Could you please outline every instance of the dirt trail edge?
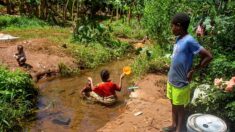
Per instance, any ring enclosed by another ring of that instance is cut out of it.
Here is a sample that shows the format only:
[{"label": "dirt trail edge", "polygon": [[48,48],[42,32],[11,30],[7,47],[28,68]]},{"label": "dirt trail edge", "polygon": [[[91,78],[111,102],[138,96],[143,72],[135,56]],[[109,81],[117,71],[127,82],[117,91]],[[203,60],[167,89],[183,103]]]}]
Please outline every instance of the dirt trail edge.
[{"label": "dirt trail edge", "polygon": [[[8,41],[4,42],[0,41],[0,62],[6,65],[9,69],[13,70],[20,69],[27,72],[33,76],[31,77],[37,76],[39,78],[45,74],[49,72],[58,72],[59,69],[58,66],[59,63],[63,63],[67,65],[69,67],[73,68],[77,67],[77,66],[74,59],[73,58],[70,54],[66,53],[66,49],[65,49],[61,46],[50,41],[46,39],[29,39],[31,40],[17,41]],[[26,62],[30,68],[27,68],[19,67],[16,60],[13,56],[17,51],[17,45],[23,45],[27,60]]]},{"label": "dirt trail edge", "polygon": [[127,104],[123,113],[115,119],[107,123],[105,126],[98,130],[98,132],[121,132],[119,131],[126,132],[161,132],[162,128],[171,125],[171,105],[169,100],[165,98],[166,80],[167,80],[165,75],[163,75],[149,74],[137,83],[139,89],[131,93],[130,98]]}]

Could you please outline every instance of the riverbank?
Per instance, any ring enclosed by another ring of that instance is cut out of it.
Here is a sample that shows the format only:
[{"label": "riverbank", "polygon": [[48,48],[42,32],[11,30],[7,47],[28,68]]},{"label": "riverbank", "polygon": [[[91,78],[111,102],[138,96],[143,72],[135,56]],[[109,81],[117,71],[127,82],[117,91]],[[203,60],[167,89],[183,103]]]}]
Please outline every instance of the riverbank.
[{"label": "riverbank", "polygon": [[129,131],[138,132],[146,131],[153,132],[160,132],[162,127],[165,127],[171,125],[171,105],[169,100],[165,98],[166,76],[161,74],[160,75],[152,74],[148,74],[138,82],[137,83],[137,87],[138,85],[139,89],[131,93],[130,98],[127,104],[123,113],[115,119],[109,122],[103,127],[98,130],[100,132],[108,132],[110,131],[115,132],[119,132],[120,130],[124,132],[131,132]]},{"label": "riverbank", "polygon": [[[21,69],[22,70],[30,74],[34,79],[36,81],[45,75],[48,71],[52,73],[58,73],[59,69],[58,65],[62,63],[71,68],[76,68],[77,66],[74,59],[73,58],[70,54],[66,53],[66,49],[64,49],[58,45],[46,39],[31,39],[27,40],[11,41],[4,42],[0,42],[1,47],[0,50],[1,53],[0,58],[1,62],[5,65],[11,70]],[[17,45],[23,45],[26,56],[27,61],[26,62],[27,66],[25,67],[19,67],[17,62],[13,55],[18,52],[17,51]]]}]

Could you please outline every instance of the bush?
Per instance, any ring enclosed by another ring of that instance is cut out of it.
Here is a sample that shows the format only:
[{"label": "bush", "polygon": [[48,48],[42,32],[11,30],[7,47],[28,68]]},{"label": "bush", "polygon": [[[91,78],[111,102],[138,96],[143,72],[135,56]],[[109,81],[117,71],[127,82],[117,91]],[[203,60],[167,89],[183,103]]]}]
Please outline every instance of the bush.
[{"label": "bush", "polygon": [[137,57],[132,65],[133,71],[135,78],[136,79],[137,79],[142,75],[146,73],[161,72],[165,73],[166,72],[168,68],[167,64],[169,63],[170,59],[167,57],[165,57],[164,50],[161,49],[159,45],[155,45],[155,46],[147,48],[148,47],[143,48],[140,52],[140,55]]},{"label": "bush", "polygon": [[87,43],[96,42],[104,44],[105,44],[111,41],[110,32],[111,31],[110,27],[105,27],[103,24],[99,23],[95,20],[91,20],[87,18],[84,18],[77,22],[76,29],[75,27],[74,34],[74,40],[83,43]]},{"label": "bush", "polygon": [[169,41],[171,33],[170,30],[170,20],[172,15],[171,10],[172,10],[173,2],[169,1],[163,1],[149,0],[145,0],[144,17],[143,22],[144,24],[144,28],[145,26],[150,37],[156,39],[159,44],[161,44]]},{"label": "bush", "polygon": [[3,15],[5,16],[0,16],[0,29],[12,27],[17,28],[35,27],[42,27],[47,25],[46,23],[41,20],[35,18],[31,18],[18,16],[13,16]]},{"label": "bush", "polygon": [[233,125],[235,122],[235,90],[234,90],[231,92],[224,92],[223,90],[219,89],[214,86],[210,86],[209,88],[201,87],[200,88],[201,91],[204,92],[204,95],[199,95],[199,97],[195,99],[195,103],[190,105],[191,110],[196,113],[208,113],[216,115],[232,122]]},{"label": "bush", "polygon": [[146,36],[146,32],[144,28],[142,27],[141,26],[136,20],[132,20],[131,23],[132,24],[127,24],[129,23],[122,21],[124,20],[116,20],[118,21],[113,21],[111,24],[109,21],[105,22],[105,24],[111,26],[112,28],[112,32],[113,36],[119,37],[122,38],[127,38],[142,39]]},{"label": "bush", "polygon": [[58,64],[60,75],[64,77],[68,77],[74,75],[79,74],[80,70],[81,69],[73,69],[69,67],[63,63],[60,63]]},{"label": "bush", "polygon": [[11,129],[16,126],[19,126],[21,121],[25,116],[30,114],[32,109],[35,105],[37,97],[37,92],[34,88],[31,80],[29,76],[29,75],[19,71],[12,72],[8,71],[5,67],[0,66],[0,130],[2,131],[6,131]]},{"label": "bush", "polygon": [[209,66],[206,72],[205,72],[207,79],[208,82],[214,81],[212,80],[217,77],[222,77],[227,79],[232,76],[234,75],[235,71],[235,62],[234,60],[230,60],[226,57],[228,56],[221,55],[217,57],[216,57]]},{"label": "bush", "polygon": [[130,45],[125,43],[117,42],[110,44],[116,47],[115,48],[111,48],[103,46],[102,44],[96,43],[91,43],[88,45],[78,45],[74,46],[72,51],[73,51],[75,58],[77,58],[78,64],[83,68],[94,68],[101,64],[106,63],[112,60],[112,59],[116,59],[117,57],[121,57],[122,55],[126,53],[132,49]]}]

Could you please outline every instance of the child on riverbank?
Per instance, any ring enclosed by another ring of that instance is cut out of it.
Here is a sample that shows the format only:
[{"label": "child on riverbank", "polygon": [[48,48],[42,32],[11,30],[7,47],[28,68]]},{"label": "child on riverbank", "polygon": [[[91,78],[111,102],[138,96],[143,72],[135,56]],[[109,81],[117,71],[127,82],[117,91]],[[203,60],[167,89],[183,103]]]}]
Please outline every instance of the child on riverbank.
[{"label": "child on riverbank", "polygon": [[13,56],[15,57],[17,61],[19,66],[24,66],[26,61],[26,56],[22,45],[18,45],[17,48],[17,53]]},{"label": "child on riverbank", "polygon": [[[188,15],[184,13],[177,13],[173,18],[171,22],[172,27],[172,31],[175,36],[177,36],[176,43],[174,47],[170,69],[168,74],[167,93],[167,97],[171,100],[172,106],[172,126],[164,128],[163,129],[164,131],[173,132],[182,132],[183,123],[184,119],[185,111],[185,106],[189,103],[190,99],[190,89],[189,82],[191,81],[193,73],[201,68],[205,66],[212,60],[212,56],[210,52],[209,52],[200,45],[192,36],[188,34],[188,28],[190,21],[190,19]],[[194,68],[192,68],[192,66],[194,55],[198,54],[199,53],[201,59],[200,64],[199,64]]]},{"label": "child on riverbank", "polygon": [[121,91],[122,85],[122,80],[125,74],[121,74],[120,78],[119,85],[116,84],[112,82],[109,78],[110,78],[110,74],[108,70],[102,70],[100,74],[102,81],[101,83],[96,86],[93,85],[93,81],[91,77],[88,77],[88,83],[86,87],[81,91],[81,94],[86,97],[91,97],[97,101],[103,104],[109,105],[114,104],[117,100],[116,90],[117,91]]}]

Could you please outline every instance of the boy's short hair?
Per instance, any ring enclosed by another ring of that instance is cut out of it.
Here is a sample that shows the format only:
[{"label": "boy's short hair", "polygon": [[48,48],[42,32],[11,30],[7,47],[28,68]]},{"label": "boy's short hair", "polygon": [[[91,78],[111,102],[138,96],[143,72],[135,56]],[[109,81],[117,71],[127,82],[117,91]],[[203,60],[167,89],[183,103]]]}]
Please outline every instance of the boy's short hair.
[{"label": "boy's short hair", "polygon": [[177,15],[176,13],[172,19],[171,23],[175,25],[181,26],[186,32],[189,26],[190,21],[190,17],[185,13],[177,13]]},{"label": "boy's short hair", "polygon": [[21,45],[17,45],[17,49],[19,50],[23,50],[23,46]]},{"label": "boy's short hair", "polygon": [[110,74],[108,70],[105,69],[101,71],[100,75],[103,82],[107,82],[109,78]]}]

